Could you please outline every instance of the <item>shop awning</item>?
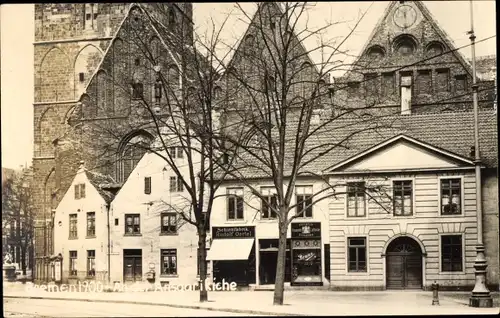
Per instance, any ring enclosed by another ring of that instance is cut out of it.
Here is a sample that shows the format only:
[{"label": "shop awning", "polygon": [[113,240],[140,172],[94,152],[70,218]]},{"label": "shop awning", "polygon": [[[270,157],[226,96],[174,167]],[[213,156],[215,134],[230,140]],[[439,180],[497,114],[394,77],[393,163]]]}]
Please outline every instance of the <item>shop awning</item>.
[{"label": "shop awning", "polygon": [[253,237],[252,239],[214,239],[208,252],[207,256],[207,260],[217,261],[228,260],[247,260],[251,251],[254,241]]}]

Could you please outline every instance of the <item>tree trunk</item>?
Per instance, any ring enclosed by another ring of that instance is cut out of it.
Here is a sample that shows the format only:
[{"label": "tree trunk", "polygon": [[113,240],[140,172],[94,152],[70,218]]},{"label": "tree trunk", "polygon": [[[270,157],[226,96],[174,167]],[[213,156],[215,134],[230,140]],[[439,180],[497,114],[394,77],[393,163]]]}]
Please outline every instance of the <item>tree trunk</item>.
[{"label": "tree trunk", "polygon": [[276,276],[275,283],[274,298],[273,305],[283,305],[284,295],[285,266],[286,260],[286,238],[287,230],[285,226],[286,224],[286,219],[284,216],[282,220],[280,217],[279,223],[279,239],[278,254]]},{"label": "tree trunk", "polygon": [[206,229],[203,220],[198,227],[198,236],[199,240],[198,245],[198,256],[200,272],[199,278],[200,280],[200,302],[208,302],[208,296],[206,282],[207,273],[206,260],[207,255],[206,250]]},{"label": "tree trunk", "polygon": [[26,271],[27,267],[26,260],[26,248],[25,246],[21,246],[21,261],[22,273],[25,277],[26,275]]}]

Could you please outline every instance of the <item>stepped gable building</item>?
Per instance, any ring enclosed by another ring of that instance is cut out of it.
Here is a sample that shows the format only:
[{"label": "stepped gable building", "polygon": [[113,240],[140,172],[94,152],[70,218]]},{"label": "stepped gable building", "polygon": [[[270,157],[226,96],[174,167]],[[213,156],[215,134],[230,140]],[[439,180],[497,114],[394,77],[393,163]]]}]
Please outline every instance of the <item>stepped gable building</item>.
[{"label": "stepped gable building", "polygon": [[[404,114],[413,113],[472,110],[472,70],[470,62],[466,60],[457,47],[421,1],[391,1],[350,70],[343,77],[336,79],[335,85],[336,107],[361,107],[367,105],[377,105],[379,109],[393,114],[401,111]],[[496,68],[492,69],[491,57],[484,62],[478,57],[479,104],[481,108],[491,108],[495,99],[495,80]],[[481,65],[490,65],[488,70],[482,70]],[[464,33],[468,30],[468,26],[464,26]]]},{"label": "stepped gable building", "polygon": [[[95,170],[112,177],[118,182],[124,182],[144,152],[126,145],[136,142],[151,142],[152,135],[144,130],[139,130],[129,119],[137,120],[138,102],[133,97],[152,97],[152,83],[146,75],[151,73],[152,66],[145,57],[140,55],[131,43],[138,26],[144,25],[141,35],[148,40],[151,50],[160,53],[164,72],[171,69],[172,83],[181,84],[176,50],[183,45],[173,44],[179,39],[188,44],[192,43],[192,3],[150,3],[144,4],[122,3],[75,3],[71,4],[35,4],[35,36],[34,49],[35,61],[34,142],[34,157],[33,161],[35,192],[35,204],[38,216],[35,251],[38,261],[36,277],[40,278],[49,277],[49,267],[42,257],[53,255],[53,243],[46,229],[51,223],[51,215],[69,186],[78,168],[80,160],[85,159],[88,170]],[[121,141],[112,143],[84,129],[86,123],[94,124],[104,118],[113,118],[114,136]],[[136,85],[133,92],[129,81],[133,78]],[[94,160],[98,157],[107,159]]]}]

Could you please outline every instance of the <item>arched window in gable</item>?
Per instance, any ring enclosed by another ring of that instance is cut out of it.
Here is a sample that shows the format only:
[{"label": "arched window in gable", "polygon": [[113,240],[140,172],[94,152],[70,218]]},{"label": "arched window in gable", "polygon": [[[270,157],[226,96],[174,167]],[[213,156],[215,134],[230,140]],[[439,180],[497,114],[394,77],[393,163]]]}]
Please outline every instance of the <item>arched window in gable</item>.
[{"label": "arched window in gable", "polygon": [[417,47],[417,43],[415,39],[411,36],[406,34],[405,34],[398,36],[394,41],[394,50],[400,54],[403,55],[410,55],[414,53]]},{"label": "arched window in gable", "polygon": [[117,179],[120,182],[125,182],[134,168],[135,168],[140,160],[147,151],[153,140],[153,136],[145,131],[138,131],[124,138],[119,147],[118,152],[118,165],[116,173]]},{"label": "arched window in gable", "polygon": [[442,44],[441,43],[437,41],[433,41],[426,46],[426,55],[429,57],[440,55],[444,52],[444,48]]}]

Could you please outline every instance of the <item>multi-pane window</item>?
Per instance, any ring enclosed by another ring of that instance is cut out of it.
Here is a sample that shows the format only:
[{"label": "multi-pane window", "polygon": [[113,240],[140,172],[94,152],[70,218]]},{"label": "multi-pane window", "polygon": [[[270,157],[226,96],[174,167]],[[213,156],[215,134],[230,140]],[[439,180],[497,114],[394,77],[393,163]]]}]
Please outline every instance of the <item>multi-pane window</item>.
[{"label": "multi-pane window", "polygon": [[400,181],[393,181],[393,207],[395,216],[408,216],[413,214],[412,207],[413,209],[413,194],[412,196],[413,188],[413,182],[410,180],[402,180]]},{"label": "multi-pane window", "polygon": [[87,215],[87,237],[91,237],[95,236],[95,212],[88,212]]},{"label": "multi-pane window", "polygon": [[461,178],[453,178],[451,179],[441,179],[441,215],[448,215],[461,214]]},{"label": "multi-pane window", "polygon": [[417,88],[418,94],[431,94],[432,92],[432,88],[431,71],[429,70],[420,70],[419,72],[418,70],[417,83]]},{"label": "multi-pane window", "polygon": [[85,184],[78,184],[74,186],[74,195],[75,199],[78,199],[85,198]]},{"label": "multi-pane window", "polygon": [[261,218],[264,219],[273,219],[277,217],[276,208],[277,210],[277,198],[274,189],[270,188],[262,188],[261,193],[263,197],[261,200]]},{"label": "multi-pane window", "polygon": [[455,78],[455,83],[456,91],[459,92],[463,92],[467,90],[467,76],[463,74],[461,75],[456,75]]},{"label": "multi-pane window", "polygon": [[69,251],[69,275],[72,276],[76,276],[77,274],[77,268],[76,270],[77,262],[77,251]]},{"label": "multi-pane window", "polygon": [[442,235],[441,238],[441,269],[443,272],[447,272],[462,271],[463,266],[462,251],[462,235]]},{"label": "multi-pane window", "polygon": [[143,98],[143,84],[141,83],[133,83],[132,86],[132,98],[135,99],[139,99]]},{"label": "multi-pane window", "polygon": [[125,217],[125,234],[128,235],[140,234],[140,215],[138,214],[126,214]]},{"label": "multi-pane window", "polygon": [[239,188],[237,189],[228,189],[227,202],[227,216],[228,220],[236,220],[240,219],[241,221],[244,217],[243,200],[243,189]]},{"label": "multi-pane window", "polygon": [[439,69],[437,70],[436,71],[436,91],[439,92],[444,92],[449,91],[449,84],[450,70],[448,69]]},{"label": "multi-pane window", "polygon": [[312,197],[313,199],[312,190],[313,192],[312,186],[296,186],[296,204],[297,202],[296,210],[296,214],[300,217],[313,217],[313,212]]},{"label": "multi-pane window", "polygon": [[184,190],[183,186],[182,179],[177,177],[178,176],[171,176],[170,179],[170,192],[181,192]]},{"label": "multi-pane window", "polygon": [[347,184],[347,217],[363,217],[366,215],[365,192],[365,182],[352,182]]},{"label": "multi-pane window", "polygon": [[77,238],[77,214],[70,214],[69,217],[69,238],[72,239]]},{"label": "multi-pane window", "polygon": [[[200,275],[200,266],[202,262],[202,260],[199,253],[199,247],[197,250],[197,275]],[[210,273],[210,268],[209,270],[210,265],[210,261],[207,261],[205,262],[206,266],[206,272],[208,276]],[[206,253],[208,253],[208,249],[207,248]]]},{"label": "multi-pane window", "polygon": [[169,149],[169,153],[172,158],[183,158],[184,152],[182,147],[170,147]]},{"label": "multi-pane window", "polygon": [[161,252],[161,275],[176,275],[177,273],[177,250],[175,249],[162,249]]},{"label": "multi-pane window", "polygon": [[366,238],[362,237],[353,237],[348,239],[348,271],[353,272],[367,272],[367,265],[366,261],[367,257],[366,244]]},{"label": "multi-pane window", "polygon": [[151,194],[151,177],[145,177],[144,180],[144,193],[147,194]]},{"label": "multi-pane window", "polygon": [[385,96],[389,96],[394,94],[395,86],[395,75],[392,71],[387,73],[383,73],[382,76],[382,94]]},{"label": "multi-pane window", "polygon": [[164,234],[176,234],[177,232],[177,217],[175,213],[161,213],[161,233]]},{"label": "multi-pane window", "polygon": [[87,276],[91,277],[95,277],[95,250],[87,250]]}]

